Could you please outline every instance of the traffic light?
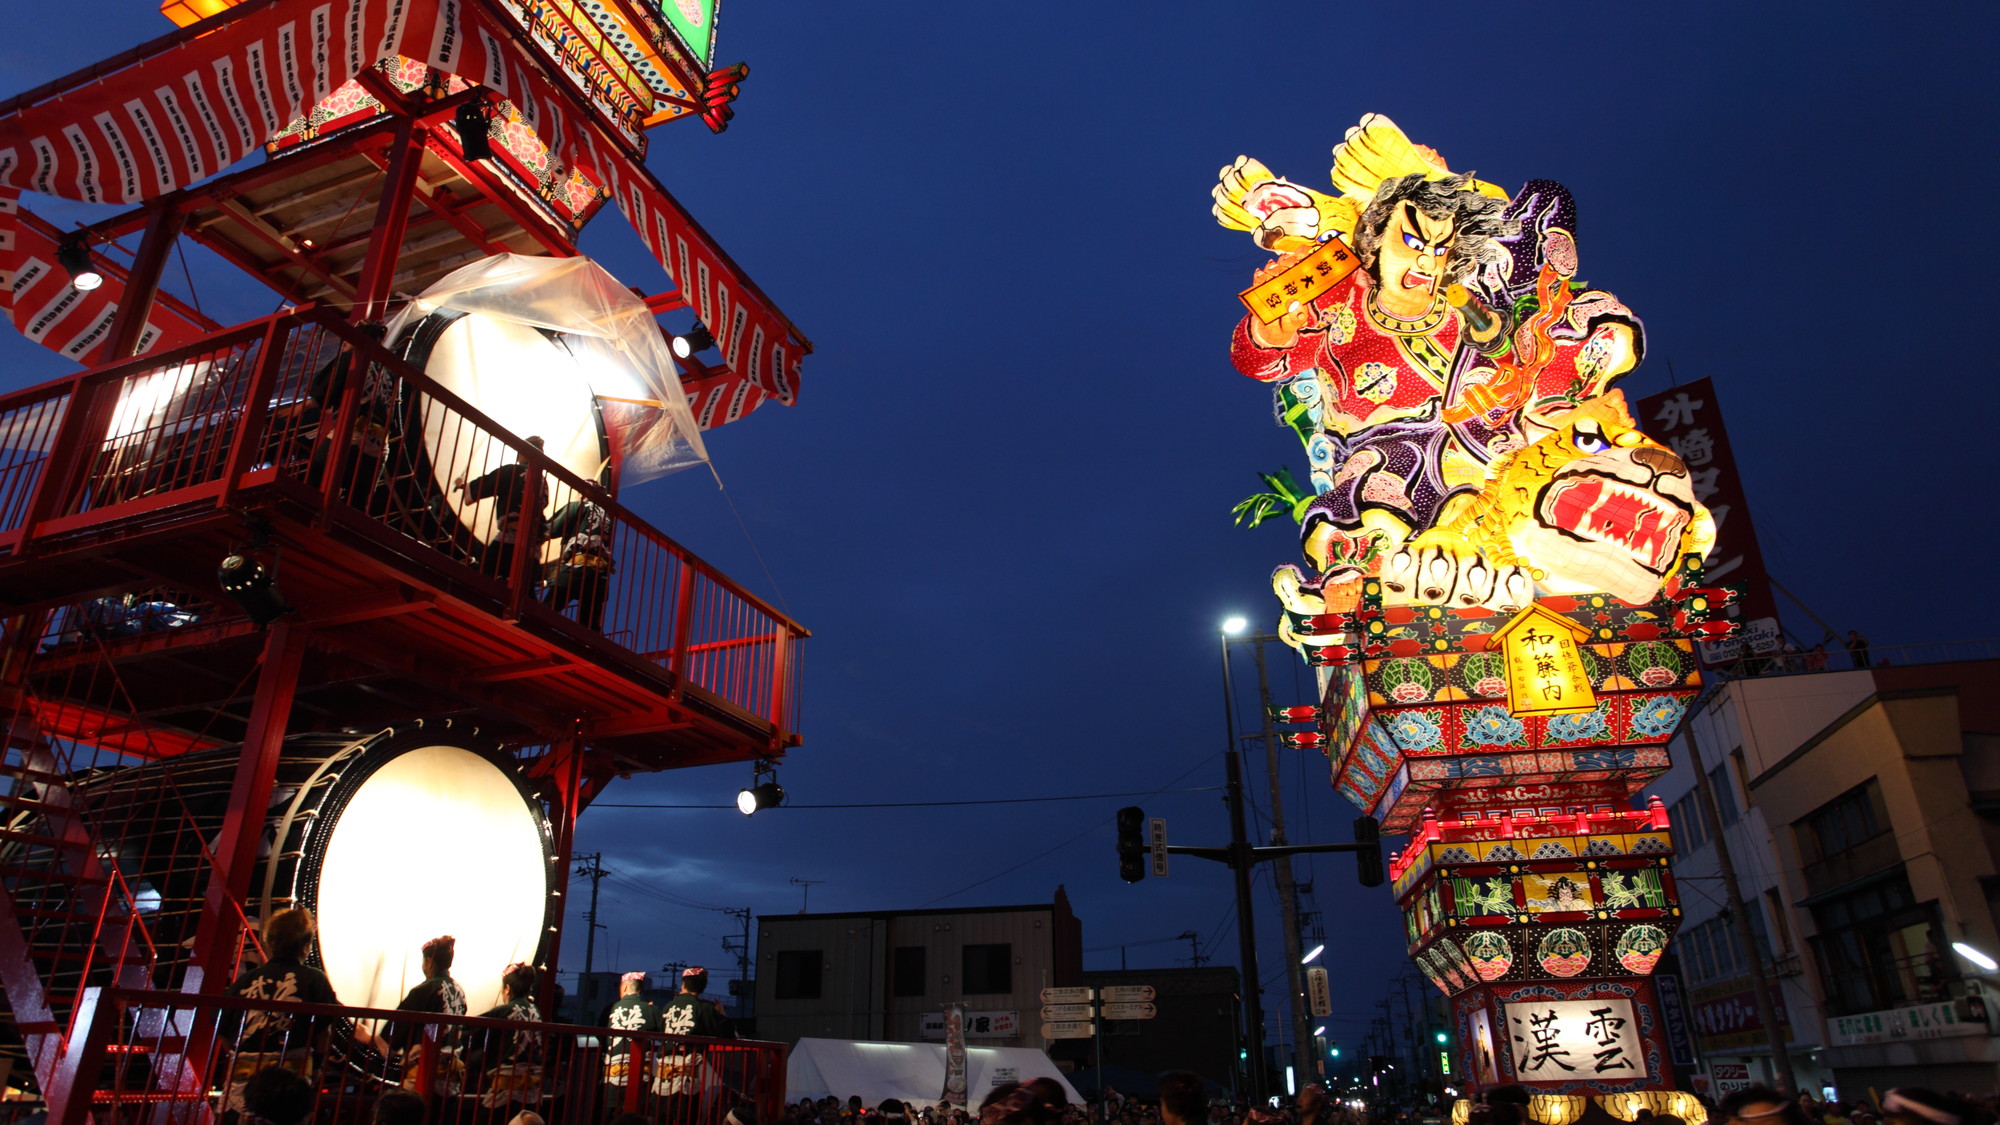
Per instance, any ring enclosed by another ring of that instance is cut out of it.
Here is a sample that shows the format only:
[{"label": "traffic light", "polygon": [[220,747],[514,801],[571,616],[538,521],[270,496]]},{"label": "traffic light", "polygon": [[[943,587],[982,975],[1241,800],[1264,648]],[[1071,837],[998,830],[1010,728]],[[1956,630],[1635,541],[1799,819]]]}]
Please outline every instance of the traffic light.
[{"label": "traffic light", "polygon": [[1146,877],[1148,870],[1148,846],[1145,837],[1145,813],[1141,807],[1130,806],[1119,809],[1116,815],[1117,846],[1120,876],[1128,883],[1137,883]]},{"label": "traffic light", "polygon": [[1354,820],[1354,839],[1358,847],[1356,852],[1359,880],[1360,884],[1367,887],[1382,886],[1384,875],[1379,839],[1379,823],[1374,817],[1364,816]]},{"label": "traffic light", "polygon": [[1446,1045],[1449,1041],[1448,1033],[1444,1029],[1439,1029],[1434,1032],[1435,1042],[1440,1045]]},{"label": "traffic light", "polygon": [[1341,1053],[1339,1045],[1336,1043],[1331,1045],[1330,1050],[1330,1056],[1334,1058],[1339,1058]]}]

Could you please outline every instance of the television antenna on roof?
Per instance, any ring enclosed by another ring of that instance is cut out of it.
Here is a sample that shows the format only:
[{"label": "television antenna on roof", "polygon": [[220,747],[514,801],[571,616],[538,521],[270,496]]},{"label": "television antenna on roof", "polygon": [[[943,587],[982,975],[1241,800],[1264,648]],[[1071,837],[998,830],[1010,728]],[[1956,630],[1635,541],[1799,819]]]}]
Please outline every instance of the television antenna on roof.
[{"label": "television antenna on roof", "polygon": [[802,890],[802,905],[799,914],[807,914],[808,910],[810,887],[825,882],[825,880],[811,880],[794,877],[788,880],[793,885],[800,886]]}]

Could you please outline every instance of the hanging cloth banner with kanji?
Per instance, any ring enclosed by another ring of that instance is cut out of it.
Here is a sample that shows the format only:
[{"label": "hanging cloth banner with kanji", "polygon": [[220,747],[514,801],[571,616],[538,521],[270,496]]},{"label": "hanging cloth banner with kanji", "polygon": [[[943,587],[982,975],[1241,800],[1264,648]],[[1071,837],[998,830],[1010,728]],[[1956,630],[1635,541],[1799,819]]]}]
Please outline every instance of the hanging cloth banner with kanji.
[{"label": "hanging cloth banner with kanji", "polygon": [[605,124],[531,60],[524,34],[482,0],[325,0],[312,5],[294,2],[244,5],[195,38],[171,37],[124,68],[50,95],[0,119],[0,188],[25,189],[85,202],[135,204],[196,183],[241,160],[348,80],[382,59],[408,56],[506,96],[552,153],[614,189],[622,208],[667,272],[683,287],[744,384],[743,394],[792,402],[801,358],[811,347],[639,164],[643,142]]}]

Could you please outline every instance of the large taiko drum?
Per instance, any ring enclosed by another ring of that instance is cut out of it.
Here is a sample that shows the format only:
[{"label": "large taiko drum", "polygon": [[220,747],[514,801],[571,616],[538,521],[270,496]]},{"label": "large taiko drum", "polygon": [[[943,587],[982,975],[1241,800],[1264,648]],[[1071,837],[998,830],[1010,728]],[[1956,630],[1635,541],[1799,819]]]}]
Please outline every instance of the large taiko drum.
[{"label": "large taiko drum", "polygon": [[[436,722],[386,730],[372,736],[300,735],[286,740],[246,908],[255,920],[292,906],[311,907],[320,922],[316,959],[345,1005],[392,1008],[422,978],[420,945],[441,933],[456,937],[455,976],[475,1011],[499,1002],[501,973],[513,962],[536,963],[550,928],[559,922],[550,833],[540,802],[520,782],[515,765],[469,727]],[[206,873],[192,842],[177,816],[156,811],[165,769],[205,840],[220,832],[239,751],[228,748],[104,773],[74,786],[143,903],[153,907],[149,924],[156,945],[193,937]]]},{"label": "large taiko drum", "polygon": [[[475,313],[445,310],[421,318],[391,344],[412,364],[514,436],[543,438],[545,455],[584,480],[610,485],[611,446],[599,402],[591,387],[593,369],[620,362],[602,341]],[[427,396],[414,395],[404,405],[403,430],[423,463],[417,471],[466,534],[481,544],[491,543],[504,524],[494,498],[463,499],[452,486],[457,479],[472,480],[516,459],[512,448]]]}]

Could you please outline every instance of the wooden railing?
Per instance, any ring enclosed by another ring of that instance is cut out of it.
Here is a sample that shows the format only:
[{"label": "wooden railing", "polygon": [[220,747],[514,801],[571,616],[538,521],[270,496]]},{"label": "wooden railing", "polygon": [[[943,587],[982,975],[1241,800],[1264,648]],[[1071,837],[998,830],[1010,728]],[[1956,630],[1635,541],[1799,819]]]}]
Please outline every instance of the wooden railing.
[{"label": "wooden railing", "polygon": [[[618,503],[598,482],[582,480],[333,313],[309,308],[268,316],[162,353],[135,358],[0,398],[0,555],[58,550],[81,535],[100,539],[124,521],[170,519],[182,509],[236,506],[244,490],[280,481],[315,498],[329,517],[359,523],[456,570],[505,617],[555,613],[673,675],[676,692],[689,685],[770,724],[779,745],[796,727],[799,656],[807,631]],[[485,478],[486,493],[476,499],[455,486]]]}]

